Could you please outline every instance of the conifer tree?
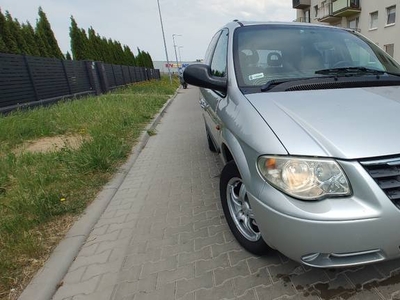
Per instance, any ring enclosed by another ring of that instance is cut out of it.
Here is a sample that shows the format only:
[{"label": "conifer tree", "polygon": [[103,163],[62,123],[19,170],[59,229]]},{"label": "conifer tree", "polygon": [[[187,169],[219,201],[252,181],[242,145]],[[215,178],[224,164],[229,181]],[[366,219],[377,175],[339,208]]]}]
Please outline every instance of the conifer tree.
[{"label": "conifer tree", "polygon": [[72,60],[70,53],[69,54],[68,50],[65,56],[66,60]]},{"label": "conifer tree", "polygon": [[36,39],[35,33],[33,28],[29,22],[25,23],[27,24],[22,24],[22,28],[21,31],[28,48],[28,54],[32,55],[33,56],[40,56],[41,54],[39,50],[38,45]]},{"label": "conifer tree", "polygon": [[49,56],[52,57],[63,59],[64,57],[59,47],[56,39],[52,30],[49,22],[46,15],[40,6],[38,12],[39,16],[39,20],[37,21],[36,30],[37,34],[41,37],[46,48],[46,50]]},{"label": "conifer tree", "polygon": [[8,51],[8,47],[7,49],[6,45],[3,40],[0,34],[0,53],[7,53]]},{"label": "conifer tree", "polygon": [[84,30],[80,29],[72,15],[71,17],[70,35],[71,41],[71,49],[74,60],[83,60],[87,58],[86,55],[86,41],[87,39]]},{"label": "conifer tree", "polygon": [[11,15],[7,10],[6,12],[6,21],[8,24],[10,31],[10,32],[13,36],[17,44],[18,50],[18,54],[30,54],[30,52],[26,42],[23,36],[21,26],[17,19],[14,20]]},{"label": "conifer tree", "polygon": [[6,48],[7,52],[7,53],[14,54],[18,54],[19,52],[18,46],[16,41],[14,37],[11,33],[9,24],[5,17],[0,10],[0,36],[1,36]]}]

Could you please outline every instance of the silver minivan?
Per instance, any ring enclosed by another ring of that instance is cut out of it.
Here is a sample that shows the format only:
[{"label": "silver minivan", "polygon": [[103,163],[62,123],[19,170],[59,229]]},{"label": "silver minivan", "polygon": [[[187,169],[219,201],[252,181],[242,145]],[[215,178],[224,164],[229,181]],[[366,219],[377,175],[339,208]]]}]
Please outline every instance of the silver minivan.
[{"label": "silver minivan", "polygon": [[224,164],[220,180],[220,197],[227,222],[235,237],[244,248],[257,255],[266,254],[272,247],[294,260],[313,267],[339,267],[371,263],[400,257],[400,65],[376,45],[355,31],[342,28],[300,23],[270,23],[233,21],[220,29],[211,41],[203,64],[194,64],[187,67],[184,74],[185,82],[200,87],[200,105],[204,110],[205,130],[210,150],[220,154]]}]

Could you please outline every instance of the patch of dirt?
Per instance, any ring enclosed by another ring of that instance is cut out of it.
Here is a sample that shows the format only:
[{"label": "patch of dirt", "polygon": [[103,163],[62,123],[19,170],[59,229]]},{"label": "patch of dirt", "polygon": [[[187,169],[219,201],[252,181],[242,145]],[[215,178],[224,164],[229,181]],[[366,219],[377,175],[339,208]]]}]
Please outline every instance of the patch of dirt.
[{"label": "patch of dirt", "polygon": [[24,144],[13,151],[17,155],[19,155],[27,152],[34,153],[42,153],[55,152],[60,151],[65,148],[76,150],[80,147],[84,141],[90,140],[90,136],[80,135],[59,135],[61,136],[47,137],[41,138],[33,141],[29,141],[24,143]]}]

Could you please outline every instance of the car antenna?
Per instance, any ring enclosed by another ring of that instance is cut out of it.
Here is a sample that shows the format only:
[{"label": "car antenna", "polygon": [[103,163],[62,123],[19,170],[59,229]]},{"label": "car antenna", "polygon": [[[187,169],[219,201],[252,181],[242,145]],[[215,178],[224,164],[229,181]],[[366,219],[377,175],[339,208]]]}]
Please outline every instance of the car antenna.
[{"label": "car antenna", "polygon": [[241,23],[238,19],[234,19],[233,22],[237,22],[242,28],[244,26],[243,23]]}]

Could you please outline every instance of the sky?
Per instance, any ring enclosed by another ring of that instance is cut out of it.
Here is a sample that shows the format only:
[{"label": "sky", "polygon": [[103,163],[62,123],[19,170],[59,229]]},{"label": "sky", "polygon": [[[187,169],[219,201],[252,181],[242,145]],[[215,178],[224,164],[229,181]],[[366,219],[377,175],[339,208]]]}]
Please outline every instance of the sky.
[{"label": "sky", "polygon": [[[70,16],[74,17],[80,28],[88,29],[91,25],[99,35],[118,41],[124,45],[128,45],[136,55],[138,46],[141,50],[149,52],[153,60],[165,61],[166,57],[157,0],[0,0],[0,7],[3,13],[7,10],[22,23],[28,21],[34,26],[38,17],[38,9],[40,5],[46,14],[61,49],[64,53],[70,50],[70,40],[69,36]],[[178,59],[180,54],[181,61],[191,61],[203,58],[209,42],[216,31],[225,24],[235,19],[242,20],[265,21],[293,21],[295,17],[295,9],[292,9],[292,0],[159,0],[169,60],[174,62],[175,56],[173,38],[174,33]]]}]

